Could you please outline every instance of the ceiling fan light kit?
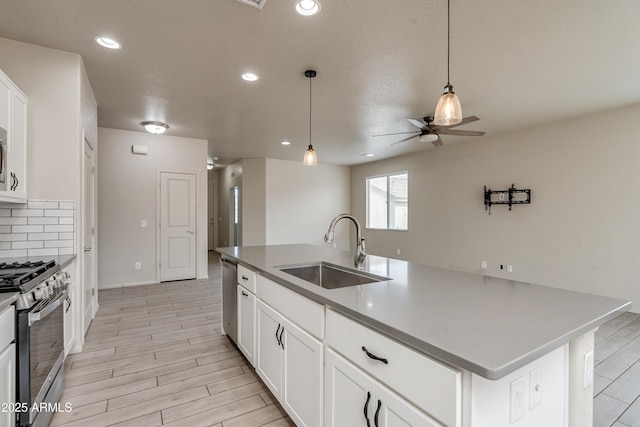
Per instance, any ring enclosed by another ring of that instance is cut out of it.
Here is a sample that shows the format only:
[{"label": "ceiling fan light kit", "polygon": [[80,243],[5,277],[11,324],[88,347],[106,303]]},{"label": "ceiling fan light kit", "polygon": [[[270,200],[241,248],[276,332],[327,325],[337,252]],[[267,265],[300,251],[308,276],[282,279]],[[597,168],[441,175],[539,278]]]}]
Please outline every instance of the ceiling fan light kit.
[{"label": "ceiling fan light kit", "polygon": [[450,83],[450,0],[448,0],[447,5],[447,84],[444,88],[444,92],[440,98],[437,104],[434,116],[435,118],[435,124],[439,126],[449,126],[457,124],[462,121],[462,111],[459,99],[453,90],[453,87]]},{"label": "ceiling fan light kit", "polygon": [[317,157],[312,145],[312,136],[311,132],[312,116],[312,86],[311,82],[313,78],[315,78],[317,74],[315,70],[306,70],[304,74],[309,80],[309,143],[308,147],[304,155],[303,162],[304,166],[312,166],[317,165]]}]

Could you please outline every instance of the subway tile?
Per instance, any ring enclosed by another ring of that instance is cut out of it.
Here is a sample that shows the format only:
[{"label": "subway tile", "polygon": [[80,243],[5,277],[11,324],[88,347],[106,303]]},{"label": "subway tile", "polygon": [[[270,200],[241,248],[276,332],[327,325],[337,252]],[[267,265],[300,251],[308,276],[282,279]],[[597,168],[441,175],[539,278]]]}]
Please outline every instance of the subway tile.
[{"label": "subway tile", "polygon": [[74,248],[72,247],[70,248],[59,248],[58,250],[58,254],[61,255],[74,255],[75,253]]},{"label": "subway tile", "polygon": [[27,256],[27,250],[0,250],[0,258],[19,257],[23,257]]},{"label": "subway tile", "polygon": [[28,224],[42,224],[40,225],[49,224],[57,224],[59,223],[59,219],[55,217],[29,217],[28,220]]},{"label": "subway tile", "polygon": [[11,242],[11,249],[39,249],[44,247],[43,242],[44,241],[29,241],[25,242],[19,241],[17,242]]},{"label": "subway tile", "polygon": [[45,248],[43,249],[28,249],[28,256],[57,256],[59,251],[55,248]]},{"label": "subway tile", "polygon": [[13,225],[11,229],[13,233],[36,233],[43,232],[43,225]]},{"label": "subway tile", "polygon": [[63,210],[60,209],[56,210],[45,210],[44,212],[44,216],[47,217],[73,217],[74,215],[74,210],[67,209]]},{"label": "subway tile", "polygon": [[26,225],[27,223],[27,218],[25,217],[0,217],[0,225]]},{"label": "subway tile", "polygon": [[59,217],[58,219],[58,223],[62,225],[63,224],[69,224],[73,225],[74,223],[74,218],[70,217]]},{"label": "subway tile", "polygon": [[69,233],[65,232],[63,233],[58,233],[58,239],[61,240],[73,240],[75,236],[74,237],[74,233]]},{"label": "subway tile", "polygon": [[44,211],[41,209],[12,209],[12,216],[15,217],[40,217],[44,216]]},{"label": "subway tile", "polygon": [[47,232],[73,232],[75,228],[71,225],[44,225],[44,231]]},{"label": "subway tile", "polygon": [[2,233],[7,234],[12,232],[12,226],[8,225],[0,225],[0,233]]},{"label": "subway tile", "polygon": [[6,250],[11,249],[12,242],[6,241],[4,242],[0,242],[0,250]]},{"label": "subway tile", "polygon": [[70,209],[75,210],[75,201],[60,201],[59,204],[59,209]]},{"label": "subway tile", "polygon": [[0,241],[24,241],[28,240],[28,234],[24,233],[17,233],[15,234],[0,234]]},{"label": "subway tile", "polygon": [[58,240],[59,238],[59,233],[29,233],[28,236],[28,240],[32,241],[35,240],[43,240],[41,241],[50,240]]},{"label": "subway tile", "polygon": [[5,208],[0,208],[0,217],[10,217],[11,215],[11,209]]},{"label": "subway tile", "polygon": [[44,247],[47,248],[52,248],[69,247],[73,247],[74,241],[72,240],[63,240],[65,241],[60,240],[56,240],[54,241],[45,241],[44,243]]},{"label": "subway tile", "polygon": [[27,204],[28,209],[58,209],[59,207],[59,202],[57,201],[35,200],[29,200]]}]

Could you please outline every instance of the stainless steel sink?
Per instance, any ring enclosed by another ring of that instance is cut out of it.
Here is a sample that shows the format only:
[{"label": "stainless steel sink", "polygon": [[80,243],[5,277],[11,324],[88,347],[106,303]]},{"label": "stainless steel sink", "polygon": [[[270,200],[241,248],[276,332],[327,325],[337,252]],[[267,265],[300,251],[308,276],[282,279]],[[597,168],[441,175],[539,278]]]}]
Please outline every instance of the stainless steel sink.
[{"label": "stainless steel sink", "polygon": [[350,269],[325,262],[318,262],[318,263],[277,267],[281,271],[327,289],[333,289],[360,285],[377,282],[391,280],[390,278],[385,277]]}]

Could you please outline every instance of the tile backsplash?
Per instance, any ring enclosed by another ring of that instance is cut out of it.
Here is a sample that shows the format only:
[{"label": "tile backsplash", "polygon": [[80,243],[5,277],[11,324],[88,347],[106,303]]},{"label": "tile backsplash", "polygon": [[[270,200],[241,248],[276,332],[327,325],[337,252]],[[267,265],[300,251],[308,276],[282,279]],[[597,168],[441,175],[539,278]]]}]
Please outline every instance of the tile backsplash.
[{"label": "tile backsplash", "polygon": [[52,256],[74,254],[76,216],[75,201],[30,200],[25,204],[0,203],[0,257]]}]

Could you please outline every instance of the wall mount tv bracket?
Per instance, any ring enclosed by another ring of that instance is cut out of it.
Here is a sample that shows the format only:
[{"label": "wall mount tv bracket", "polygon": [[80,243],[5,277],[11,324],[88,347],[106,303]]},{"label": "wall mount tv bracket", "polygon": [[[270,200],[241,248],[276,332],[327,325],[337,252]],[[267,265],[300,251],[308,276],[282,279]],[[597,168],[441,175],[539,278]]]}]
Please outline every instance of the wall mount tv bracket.
[{"label": "wall mount tv bracket", "polygon": [[517,189],[513,183],[510,188],[506,190],[491,190],[484,186],[484,200],[485,210],[491,215],[491,205],[509,205],[509,212],[512,208],[512,205],[519,204],[531,204],[531,189]]}]

